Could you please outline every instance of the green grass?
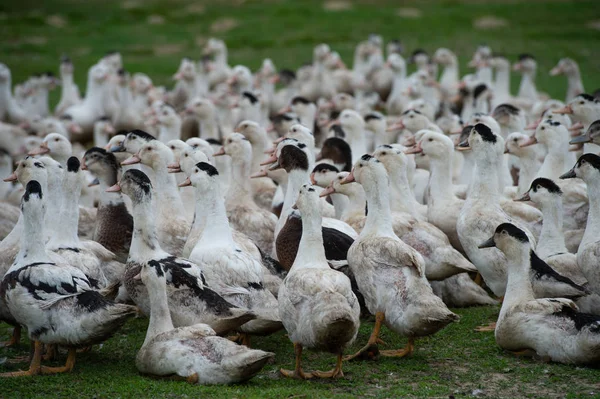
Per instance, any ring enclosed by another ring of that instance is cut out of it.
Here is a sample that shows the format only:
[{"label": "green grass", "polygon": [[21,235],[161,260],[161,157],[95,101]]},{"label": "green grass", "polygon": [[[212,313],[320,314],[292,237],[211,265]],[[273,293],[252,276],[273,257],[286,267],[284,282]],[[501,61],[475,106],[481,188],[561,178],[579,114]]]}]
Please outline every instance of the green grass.
[{"label": "green grass", "polygon": [[[0,60],[11,68],[14,82],[21,82],[33,73],[49,70],[57,71],[59,56],[68,53],[75,63],[77,82],[84,91],[87,68],[107,51],[114,49],[122,51],[127,70],[148,72],[156,84],[172,85],[171,77],[183,56],[200,58],[199,44],[212,35],[227,40],[231,65],[242,63],[256,69],[265,57],[271,57],[278,67],[296,67],[309,60],[316,44],[327,41],[350,66],[354,45],[373,31],[382,34],[385,39],[401,38],[408,52],[420,46],[431,52],[442,46],[452,48],[461,58],[462,74],[467,72],[466,63],[477,45],[483,42],[514,60],[521,51],[534,54],[539,62],[538,87],[557,98],[564,98],[566,86],[565,78],[551,78],[547,73],[561,57],[572,57],[579,62],[586,88],[589,92],[600,87],[600,31],[585,26],[591,21],[600,21],[600,9],[597,0],[573,2],[509,2],[477,0],[407,1],[401,6],[419,8],[422,18],[410,19],[397,17],[398,1],[353,2],[351,9],[337,12],[325,11],[319,1],[235,1],[193,2],[205,5],[202,13],[192,13],[189,0],[169,1],[133,1],[5,0],[0,5]],[[414,356],[404,359],[389,359],[345,365],[346,378],[335,382],[321,381],[300,382],[282,379],[277,372],[280,367],[292,368],[293,348],[284,333],[253,340],[255,347],[275,352],[276,360],[247,384],[228,387],[198,387],[179,382],[159,381],[138,376],[134,363],[135,353],[143,342],[147,320],[139,319],[129,323],[100,349],[79,356],[73,374],[0,380],[0,398],[45,397],[218,397],[229,398],[334,397],[465,397],[480,389],[483,397],[600,397],[600,370],[544,363],[514,357],[497,348],[492,333],[474,333],[474,327],[497,317],[498,308],[457,309],[463,319],[430,338],[419,340]],[[473,29],[473,19],[489,15],[508,20],[508,27],[492,30]],[[305,368],[330,369],[333,365],[333,356],[306,351]],[[211,31],[211,24],[223,18],[231,18],[239,25],[222,33]],[[383,337],[389,349],[403,347],[405,340],[385,331]],[[0,349],[0,358],[28,354],[28,345],[24,343],[18,349]],[[366,342],[373,322],[364,322],[354,350]],[[67,23],[62,27],[54,27],[46,22],[49,15],[59,15]],[[0,372],[26,368],[26,364],[8,362],[0,366]],[[161,26],[147,23],[151,15],[161,15],[166,21]],[[0,327],[0,340],[8,339],[9,327],[3,323]],[[513,91],[518,86],[517,75],[513,75]],[[51,97],[54,104],[59,96],[56,90]]]},{"label": "green grass", "polygon": [[[469,397],[476,390],[481,390],[483,397],[591,398],[600,396],[600,370],[539,362],[531,359],[518,358],[497,348],[492,333],[480,333],[472,331],[476,326],[493,320],[497,315],[497,306],[454,310],[461,315],[461,320],[431,337],[418,340],[413,356],[402,359],[382,358],[377,361],[353,362],[344,364],[345,379],[333,381],[297,381],[285,379],[279,375],[278,368],[293,368],[293,347],[283,331],[270,337],[253,339],[253,347],[277,353],[274,363],[266,366],[258,376],[243,385],[225,386],[193,386],[183,382],[156,380],[140,376],[135,368],[135,356],[144,339],[147,319],[137,319],[130,322],[101,348],[95,347],[93,352],[79,355],[73,373],[63,375],[2,379],[0,385],[0,398],[42,397],[51,398],[82,396],[100,398],[117,397],[121,398],[158,397],[181,398],[189,397],[236,398],[259,398],[366,397],[386,398],[393,397]],[[307,370],[314,369],[328,370],[334,366],[334,357],[328,354],[304,351],[304,365]],[[384,328],[382,338],[390,349],[403,347],[407,340],[397,336]],[[373,325],[371,321],[363,321],[358,340],[348,353],[355,351],[366,342]],[[24,343],[17,349],[0,349],[0,356],[10,358],[28,353],[28,345]],[[26,363],[15,364],[7,362],[0,367],[0,372],[28,368]],[[9,327],[0,324],[0,339],[8,338]],[[61,361],[67,356],[63,353]]]},{"label": "green grass", "polygon": [[[75,61],[77,82],[84,90],[87,68],[107,51],[116,49],[122,52],[127,70],[147,72],[157,84],[173,85],[170,78],[176,70],[182,56],[200,58],[199,43],[211,36],[224,38],[230,48],[230,64],[243,63],[256,70],[263,58],[270,57],[278,67],[295,67],[311,59],[312,47],[321,42],[327,42],[351,65],[354,46],[372,32],[380,33],[386,39],[401,38],[409,52],[419,46],[431,52],[442,46],[451,48],[459,55],[463,73],[469,72],[466,65],[477,45],[484,42],[513,60],[524,51],[537,56],[539,67],[537,81],[540,88],[555,97],[564,98],[567,81],[562,77],[549,77],[548,72],[561,57],[572,57],[580,63],[585,86],[589,92],[600,87],[600,30],[589,27],[588,23],[600,20],[600,9],[596,0],[571,2],[522,1],[518,2],[476,0],[406,1],[403,6],[418,9],[423,15],[419,18],[402,18],[397,15],[399,4],[395,1],[354,1],[350,9],[342,11],[325,11],[321,1],[252,1],[236,0],[193,2],[189,0],[157,1],[128,0],[124,2],[112,0],[50,0],[42,2],[30,0],[5,0],[0,5],[0,51],[3,61],[11,67],[15,82],[24,81],[30,74],[50,70],[57,71],[59,55],[68,53]],[[508,21],[508,27],[490,30],[476,30],[472,21],[483,16],[494,16]],[[236,27],[225,32],[211,32],[211,24],[223,18],[231,18],[237,23]],[[64,19],[65,26],[57,27],[47,24],[47,16],[58,15]],[[157,15],[165,18],[162,25],[148,24],[148,17]],[[513,75],[513,91],[518,86],[518,75]],[[168,47],[174,54],[161,54]],[[198,13],[198,4],[205,7]]]}]

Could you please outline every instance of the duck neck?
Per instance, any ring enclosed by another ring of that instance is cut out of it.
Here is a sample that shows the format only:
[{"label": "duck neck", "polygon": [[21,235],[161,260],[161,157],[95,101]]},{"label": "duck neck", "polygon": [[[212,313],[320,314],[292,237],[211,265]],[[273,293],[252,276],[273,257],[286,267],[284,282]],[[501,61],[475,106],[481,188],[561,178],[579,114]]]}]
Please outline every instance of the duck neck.
[{"label": "duck neck", "polygon": [[450,88],[455,89],[456,85],[459,80],[459,75],[458,64],[456,60],[454,60],[445,66],[442,74],[440,78],[440,82],[441,86]]},{"label": "duck neck", "polygon": [[540,204],[543,215],[543,222],[541,232],[538,241],[538,246],[536,250],[541,258],[544,258],[553,253],[557,253],[568,252],[565,243],[563,232],[563,216],[562,199],[558,197]]},{"label": "duck neck", "polygon": [[519,157],[520,166],[518,191],[519,195],[521,195],[528,191],[532,182],[535,178],[536,174],[540,167],[540,163],[535,156],[535,154],[532,156],[527,156]]},{"label": "duck neck", "polygon": [[430,196],[438,200],[453,198],[454,196],[452,185],[452,166],[451,151],[444,158],[438,158],[430,157],[430,169],[429,188]]},{"label": "duck neck", "polygon": [[578,95],[585,92],[584,88],[579,69],[578,68],[572,72],[567,75],[568,83],[567,95],[566,102],[569,102]]},{"label": "duck neck", "polygon": [[107,189],[117,183],[117,175],[118,173],[116,169],[107,169],[97,176],[100,183],[99,186],[100,193],[99,200],[99,208],[110,206],[114,206],[123,205],[124,201],[123,196],[121,192],[106,192],[106,188]]},{"label": "duck neck", "polygon": [[352,163],[354,163],[362,157],[367,151],[367,144],[365,139],[365,135],[363,130],[357,127],[352,126],[350,127],[343,127],[347,134],[347,142],[351,148],[352,158]]},{"label": "duck neck", "polygon": [[251,161],[248,157],[244,157],[244,159],[237,157],[232,157],[231,168],[231,173],[230,184],[228,188],[226,201],[228,207],[237,204],[246,204],[253,203],[252,191],[250,177],[249,179]]},{"label": "duck neck", "polygon": [[403,211],[408,213],[414,217],[419,217],[417,210],[417,202],[408,182],[407,174],[405,169],[393,168],[392,170],[388,171],[392,186],[394,200],[394,204],[398,206]]},{"label": "duck neck", "polygon": [[234,245],[232,233],[226,213],[226,208],[220,191],[219,184],[216,182],[203,190],[196,189],[196,201],[202,205],[200,207],[204,216],[204,228],[200,238],[196,246],[213,245],[216,241],[220,244],[227,244]]},{"label": "duck neck", "polygon": [[201,137],[205,139],[211,138],[218,140],[219,138],[219,127],[217,119],[215,113],[207,118],[200,120],[200,127]]},{"label": "duck neck", "polygon": [[68,97],[73,95],[75,88],[74,80],[73,75],[72,73],[62,73],[61,76],[61,97]]},{"label": "duck neck", "polygon": [[[12,184],[8,182],[4,182],[0,181],[0,199],[4,200],[9,195],[7,194],[11,191],[12,185]],[[9,159],[6,163],[1,166],[0,167],[0,175],[3,176],[8,176],[12,174],[13,172],[12,165],[11,167],[12,160]]]},{"label": "duck neck", "polygon": [[253,139],[251,143],[252,145],[252,154],[251,169],[251,173],[259,172],[263,168],[260,164],[265,158],[264,151],[268,148],[269,144],[266,135],[258,134]]},{"label": "duck neck", "polygon": [[364,187],[367,200],[368,209],[368,213],[364,227],[360,234],[361,238],[371,235],[379,235],[391,237],[396,237],[393,229],[390,205],[389,184],[387,176],[378,176],[373,181],[369,181]]},{"label": "duck neck", "polygon": [[496,68],[496,78],[494,87],[495,91],[494,96],[499,97],[505,99],[510,96],[510,71],[508,67]]},{"label": "duck neck", "polygon": [[512,259],[508,259],[508,275],[507,286],[502,307],[501,314],[503,309],[508,309],[515,305],[528,301],[534,300],[533,290],[529,274],[531,259],[531,250],[528,245],[517,254]]},{"label": "duck neck", "polygon": [[337,219],[342,219],[342,216],[348,207],[349,202],[347,197],[345,195],[337,193],[333,193],[329,195],[331,199],[335,211],[335,215]]},{"label": "duck neck", "polygon": [[568,150],[568,142],[560,142],[552,141],[548,147],[547,145],[548,152],[541,167],[537,173],[537,177],[544,177],[555,180],[566,170],[568,170],[575,162],[575,160],[567,158],[573,158]]},{"label": "duck neck", "polygon": [[176,120],[170,125],[160,125],[159,130],[159,137],[162,142],[165,143],[172,140],[179,140],[181,137],[180,132],[181,134],[181,126],[182,124],[180,120]]},{"label": "duck neck", "polygon": [[492,71],[491,67],[487,66],[483,66],[485,67],[481,67],[478,69],[476,74],[478,79],[487,85],[490,86],[492,82]]},{"label": "duck neck", "polygon": [[[164,277],[156,277],[160,279],[160,284],[153,284],[154,288],[147,287],[150,306],[150,319],[145,340],[142,347],[146,345],[157,335],[173,330],[174,328],[168,306],[168,301],[166,285],[166,281],[164,281]],[[154,271],[150,271],[151,274]]]},{"label": "duck neck", "polygon": [[47,253],[45,244],[46,238],[44,223],[43,210],[41,214],[37,214],[37,212],[28,212],[22,213],[18,223],[21,223],[22,233],[20,236],[20,249],[14,263],[29,264],[39,262],[51,262]]},{"label": "duck neck", "polygon": [[166,162],[161,162],[160,165],[151,165],[155,176],[155,192],[156,192],[159,209],[168,211],[171,216],[181,215],[183,205],[177,185],[175,174],[168,173],[167,164]]},{"label": "duck neck", "polygon": [[519,97],[533,100],[537,99],[537,93],[534,80],[535,74],[533,71],[523,71],[522,77],[519,89]]},{"label": "duck neck", "polygon": [[475,163],[476,165],[473,173],[471,186],[469,190],[467,199],[480,200],[487,200],[496,203],[499,198],[499,180],[497,175],[497,171],[500,165],[495,154],[490,154],[488,150],[484,153],[480,154],[475,154]]},{"label": "duck neck", "polygon": [[329,268],[327,261],[323,244],[322,229],[322,218],[319,212],[319,205],[315,203],[309,212],[303,212],[302,217],[302,235],[300,241],[296,258],[292,266],[292,271],[301,268],[322,266],[319,268]]},{"label": "duck neck", "polygon": [[60,212],[60,227],[56,228],[48,243],[48,247],[52,249],[67,248],[78,248],[80,244],[78,236],[79,206],[79,199],[81,192],[81,175],[70,172],[65,172],[63,190],[63,199]]},{"label": "duck neck", "polygon": [[597,240],[600,235],[600,183],[599,179],[595,179],[595,181],[587,182],[587,189],[589,201],[589,209],[586,228],[582,242],[578,248],[583,248],[585,244]]},{"label": "duck neck", "polygon": [[282,210],[276,227],[275,236],[277,235],[286,222],[289,215],[292,211],[292,207],[295,203],[298,197],[301,186],[309,180],[309,172],[302,169],[293,169],[288,174],[287,188],[285,194]]},{"label": "duck neck", "polygon": [[129,260],[137,261],[141,261],[154,258],[155,256],[163,253],[159,243],[156,230],[155,219],[153,215],[152,197],[145,197],[138,201],[134,201],[132,208],[134,226],[129,255]]},{"label": "duck neck", "polygon": [[367,199],[364,188],[357,183],[351,183],[351,184],[346,191],[346,194],[349,200],[348,205],[342,215],[341,219],[344,221],[348,221],[351,217],[359,215],[361,216],[365,216],[366,205],[367,203]]}]

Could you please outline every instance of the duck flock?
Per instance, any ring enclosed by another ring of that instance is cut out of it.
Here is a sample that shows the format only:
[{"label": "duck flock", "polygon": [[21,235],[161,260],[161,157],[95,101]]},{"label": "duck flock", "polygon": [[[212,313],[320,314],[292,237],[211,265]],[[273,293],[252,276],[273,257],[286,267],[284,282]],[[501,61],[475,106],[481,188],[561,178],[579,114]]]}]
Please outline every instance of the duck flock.
[{"label": "duck flock", "polygon": [[[47,72],[12,87],[10,68],[0,63],[0,157],[4,181],[0,193],[0,320],[15,327],[9,345],[18,344],[24,327],[33,345],[29,370],[1,373],[4,377],[70,372],[78,352],[109,339],[130,317],[149,316],[147,335],[135,359],[138,370],[145,375],[179,378],[195,384],[224,384],[249,380],[275,355],[252,346],[252,338],[285,330],[295,349],[295,369],[281,371],[283,376],[302,379],[343,377],[343,362],[411,355],[419,337],[435,334],[460,318],[448,308],[502,304],[497,322],[477,329],[495,332],[496,343],[506,351],[561,363],[591,365],[600,364],[600,121],[600,100],[585,92],[576,61],[564,58],[549,73],[568,77],[566,101],[550,98],[535,86],[536,60],[524,53],[515,63],[481,45],[469,64],[472,73],[460,76],[457,55],[442,47],[431,56],[419,49],[405,60],[401,43],[393,40],[384,47],[382,37],[373,34],[357,46],[351,70],[327,44],[315,46],[312,61],[296,70],[279,69],[267,58],[254,74],[246,65],[229,66],[225,42],[210,38],[199,61],[182,59],[172,89],[154,86],[149,75],[125,71],[120,53],[110,52],[89,69],[84,97],[73,80],[74,64],[65,56],[60,63],[60,80]],[[303,349],[328,352],[336,357],[331,371],[303,370]],[[408,339],[406,347],[382,349],[379,334],[383,326]],[[357,353],[343,353],[356,340],[360,322],[372,325],[372,334]],[[64,367],[46,367],[43,362],[60,354],[60,348],[69,351]],[[52,114],[47,95],[59,83],[62,97]],[[510,93],[511,68],[522,76],[518,94]],[[407,74],[407,63],[414,63],[416,72]]]}]

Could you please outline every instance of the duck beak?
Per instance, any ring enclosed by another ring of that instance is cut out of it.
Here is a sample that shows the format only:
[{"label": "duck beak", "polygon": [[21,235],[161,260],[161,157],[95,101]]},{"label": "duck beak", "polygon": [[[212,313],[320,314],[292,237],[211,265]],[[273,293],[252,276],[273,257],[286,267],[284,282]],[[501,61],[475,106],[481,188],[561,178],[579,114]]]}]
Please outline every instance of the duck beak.
[{"label": "duck beak", "polygon": [[496,247],[496,244],[493,236],[487,240],[479,245],[478,244],[478,248],[482,249],[485,248],[489,248]]},{"label": "duck beak", "polygon": [[348,184],[354,182],[356,182],[353,172],[354,172],[354,169],[352,169],[352,171],[339,183],[343,185],[346,184]]},{"label": "duck beak", "polygon": [[327,187],[319,194],[319,197],[325,197],[336,192],[334,188],[331,185]]},{"label": "duck beak", "polygon": [[3,179],[4,182],[13,182],[17,181],[17,177],[16,173],[13,172],[11,175]]},{"label": "duck beak", "polygon": [[180,163],[176,162],[167,165],[168,171],[168,173],[179,173],[182,171],[180,165]]},{"label": "duck beak", "polygon": [[524,148],[538,143],[537,139],[534,134],[533,136],[529,137],[525,142],[520,144],[519,147]]},{"label": "duck beak", "polygon": [[116,184],[112,186],[107,189],[106,188],[106,192],[121,192],[121,188],[119,184],[120,183],[116,183]]},{"label": "duck beak", "polygon": [[255,178],[259,178],[266,177],[268,176],[266,171],[265,170],[261,170],[261,171],[255,173],[251,175],[250,176],[251,179]]},{"label": "duck beak", "polygon": [[271,171],[277,170],[282,168],[282,166],[280,165],[278,160],[270,166],[269,167],[268,169]]},{"label": "duck beak", "polygon": [[298,208],[297,204],[294,204],[292,207],[293,210],[298,210]]},{"label": "duck beak", "polygon": [[505,146],[505,149],[503,153],[506,154],[510,154],[510,152],[509,148]]},{"label": "duck beak", "polygon": [[400,130],[402,130],[406,127],[405,126],[402,121],[400,121],[398,122],[393,124],[386,128],[386,132],[392,132]]},{"label": "duck beak", "polygon": [[466,140],[457,145],[456,148],[459,151],[467,151],[471,150],[471,148],[467,140]]},{"label": "duck beak", "polygon": [[569,128],[567,129],[571,132],[577,132],[585,127],[584,126],[581,122],[577,122],[574,124]]},{"label": "duck beak", "polygon": [[514,201],[524,202],[529,201],[531,201],[530,195],[528,190],[527,192],[523,194],[520,198],[514,199]]},{"label": "duck beak", "polygon": [[191,181],[189,177],[188,176],[185,181],[179,184],[178,187],[184,187],[191,186]]},{"label": "duck beak", "polygon": [[92,187],[96,186],[100,184],[100,182],[98,178],[95,178],[93,181],[88,184],[88,187]]},{"label": "duck beak", "polygon": [[562,73],[563,73],[562,68],[561,68],[557,66],[552,69],[551,70],[549,73],[551,76],[556,76]]},{"label": "duck beak", "polygon": [[81,163],[81,170],[88,170],[88,168],[85,162],[85,161],[84,159]]},{"label": "duck beak", "polygon": [[[124,152],[125,150],[124,146],[121,144],[119,145],[114,145],[109,148],[109,151],[114,153],[115,152]],[[108,148],[108,145],[107,146]]]},{"label": "duck beak", "polygon": [[315,175],[315,173],[311,173],[309,178],[312,185],[316,185],[316,181],[314,177]]},{"label": "duck beak", "polygon": [[422,147],[421,146],[421,142],[418,142],[417,144],[404,150],[404,153],[407,154],[413,154],[422,153],[423,151]]},{"label": "duck beak", "polygon": [[28,155],[33,156],[37,155],[41,155],[49,153],[50,151],[48,147],[46,142],[42,142],[39,148],[31,150],[28,154]]},{"label": "duck beak", "polygon": [[559,178],[562,179],[576,178],[577,177],[575,172],[574,168],[560,176]]},{"label": "duck beak", "polygon": [[560,114],[573,114],[573,111],[570,105],[568,105],[560,109],[554,110],[553,113]]},{"label": "duck beak", "polygon": [[136,274],[134,277],[133,275],[133,280],[141,280],[141,273]]},{"label": "duck beak", "polygon": [[226,153],[224,147],[221,147],[217,152],[213,153],[213,156],[221,156],[226,155]]},{"label": "duck beak", "polygon": [[276,155],[275,154],[271,154],[271,155],[269,158],[259,164],[262,166],[270,165],[274,163],[278,160]]},{"label": "duck beak", "polygon": [[590,137],[587,135],[581,135],[570,140],[569,143],[570,144],[575,144],[588,143],[592,141]]},{"label": "duck beak", "polygon": [[141,162],[141,159],[136,155],[134,155],[121,162],[121,165],[130,165],[137,164]]},{"label": "duck beak", "polygon": [[525,127],[525,130],[535,130],[539,124],[542,120],[543,119],[539,119],[536,121],[531,123]]}]

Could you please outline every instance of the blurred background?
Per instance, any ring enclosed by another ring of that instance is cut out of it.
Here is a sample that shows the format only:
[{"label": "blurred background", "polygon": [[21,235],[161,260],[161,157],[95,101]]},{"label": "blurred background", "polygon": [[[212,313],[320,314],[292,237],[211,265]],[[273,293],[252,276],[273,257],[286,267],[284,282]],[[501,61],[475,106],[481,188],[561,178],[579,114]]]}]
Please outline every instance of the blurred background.
[{"label": "blurred background", "polygon": [[[405,1],[362,1],[340,0],[319,1],[277,0],[268,1],[236,0],[201,1],[89,0],[85,1],[65,0],[26,1],[4,0],[0,5],[0,50],[3,62],[13,71],[13,84],[24,81],[30,74],[51,71],[57,74],[61,54],[70,56],[75,66],[75,78],[81,89],[85,88],[87,69],[109,50],[121,51],[126,69],[132,72],[143,71],[153,79],[155,85],[173,86],[172,78],[183,56],[199,60],[208,37],[217,37],[225,40],[229,50],[229,65],[244,64],[256,71],[264,58],[271,58],[278,68],[296,68],[312,59],[312,48],[318,43],[328,43],[351,68],[354,48],[358,42],[375,33],[382,35],[385,40],[400,39],[404,47],[404,56],[408,57],[413,50],[421,48],[432,54],[437,47],[449,47],[460,57],[461,75],[473,71],[466,66],[478,44],[485,43],[515,62],[519,53],[532,53],[538,60],[537,86],[553,97],[563,98],[567,83],[564,77],[551,77],[548,73],[561,57],[571,57],[579,63],[585,87],[589,93],[600,88],[600,6],[599,1],[489,1],[485,0]],[[60,90],[53,90],[51,97],[52,106],[57,102]],[[514,92],[519,82],[515,75],[512,83]]]}]

